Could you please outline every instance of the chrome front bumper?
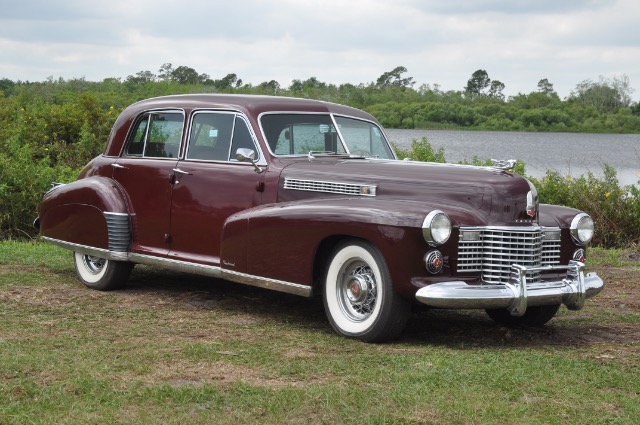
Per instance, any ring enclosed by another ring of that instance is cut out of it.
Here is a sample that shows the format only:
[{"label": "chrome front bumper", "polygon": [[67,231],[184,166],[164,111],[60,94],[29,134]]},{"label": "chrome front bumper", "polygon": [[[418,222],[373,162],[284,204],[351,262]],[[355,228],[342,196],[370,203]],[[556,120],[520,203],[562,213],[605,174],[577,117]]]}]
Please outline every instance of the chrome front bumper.
[{"label": "chrome front bumper", "polygon": [[[514,278],[512,282],[504,284],[492,284],[470,285],[462,281],[453,281],[438,283],[424,287],[417,291],[416,298],[419,302],[433,307],[457,309],[507,309],[514,316],[523,316],[528,306],[562,304],[566,305],[570,310],[578,310],[583,307],[585,300],[598,294],[604,287],[604,283],[601,278],[594,273],[589,273],[585,276],[583,263],[572,260],[568,266],[551,266],[527,267],[516,265],[512,266]],[[527,272],[538,271],[542,273],[567,270],[567,278],[560,281],[545,281],[533,283],[527,283]]]}]

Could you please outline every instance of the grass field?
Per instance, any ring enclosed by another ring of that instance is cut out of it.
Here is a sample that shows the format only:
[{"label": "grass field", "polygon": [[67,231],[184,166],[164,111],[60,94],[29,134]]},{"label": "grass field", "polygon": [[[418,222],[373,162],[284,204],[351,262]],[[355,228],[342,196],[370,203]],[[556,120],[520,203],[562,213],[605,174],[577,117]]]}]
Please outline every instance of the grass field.
[{"label": "grass field", "polygon": [[105,293],[85,289],[75,278],[70,253],[48,245],[19,242],[0,242],[0,424],[57,423],[189,424],[284,423],[415,424],[598,423],[637,424],[640,419],[640,259],[637,251],[593,251],[590,268],[603,276],[608,286],[579,313],[563,309],[551,323],[542,329],[510,329],[494,324],[481,311],[416,311],[406,331],[394,343],[371,345],[335,336],[324,315],[321,302],[230,283],[137,266],[126,290]]}]

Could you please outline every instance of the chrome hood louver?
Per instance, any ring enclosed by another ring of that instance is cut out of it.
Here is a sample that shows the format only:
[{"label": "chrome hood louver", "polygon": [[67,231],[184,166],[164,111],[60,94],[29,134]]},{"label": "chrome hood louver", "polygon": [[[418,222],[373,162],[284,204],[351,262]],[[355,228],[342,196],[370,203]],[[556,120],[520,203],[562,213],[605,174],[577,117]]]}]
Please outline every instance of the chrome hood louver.
[{"label": "chrome hood louver", "polygon": [[376,196],[377,186],[355,183],[338,182],[324,181],[305,179],[285,178],[284,185],[284,189],[317,192],[337,194],[356,196]]}]

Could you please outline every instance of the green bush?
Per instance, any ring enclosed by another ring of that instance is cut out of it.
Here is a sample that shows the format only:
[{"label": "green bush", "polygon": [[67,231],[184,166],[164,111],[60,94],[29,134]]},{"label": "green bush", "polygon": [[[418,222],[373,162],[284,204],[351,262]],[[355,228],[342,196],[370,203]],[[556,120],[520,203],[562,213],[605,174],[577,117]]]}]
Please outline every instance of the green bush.
[{"label": "green bush", "polygon": [[594,220],[596,227],[594,244],[606,247],[622,247],[637,244],[640,240],[640,193],[638,187],[633,185],[621,187],[618,182],[616,170],[605,164],[603,171],[603,178],[596,178],[592,173],[575,178],[565,177],[554,171],[548,171],[544,177],[540,179],[530,178],[538,190],[540,201],[545,203],[569,206],[587,212]]},{"label": "green bush", "polygon": [[443,148],[439,148],[438,151],[434,151],[430,143],[428,142],[426,137],[423,137],[420,141],[413,139],[410,149],[402,149],[392,142],[393,147],[397,157],[402,160],[406,159],[415,161],[428,162],[435,162],[442,163],[446,162]]},{"label": "green bush", "polygon": [[55,181],[71,181],[75,179],[78,171],[66,166],[51,167],[49,156],[34,160],[34,154],[31,147],[27,145],[21,146],[15,139],[6,144],[5,149],[0,155],[0,239],[6,239],[30,237],[34,235],[34,230],[32,224],[37,215],[37,205],[44,192],[49,188],[51,183]]}]

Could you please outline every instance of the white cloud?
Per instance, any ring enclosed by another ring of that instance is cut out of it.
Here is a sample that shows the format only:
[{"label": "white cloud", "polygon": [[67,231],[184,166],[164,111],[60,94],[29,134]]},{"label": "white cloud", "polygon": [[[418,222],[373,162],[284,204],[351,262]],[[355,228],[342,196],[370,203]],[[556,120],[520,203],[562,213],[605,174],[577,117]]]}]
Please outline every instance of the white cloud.
[{"label": "white cloud", "polygon": [[491,78],[503,81],[508,95],[535,90],[539,79],[548,78],[563,98],[582,80],[624,74],[628,74],[632,85],[640,86],[640,35],[635,20],[640,14],[640,3],[634,0],[540,0],[536,1],[460,0],[352,0],[239,0],[234,2],[195,0],[186,3],[173,0],[111,0],[107,6],[76,0],[59,1],[35,0],[19,2],[0,0],[3,13],[0,18],[0,78],[40,81],[50,76],[67,78],[84,77],[93,81],[113,76],[123,78],[145,69],[155,73],[164,62],[188,66],[217,78],[233,72],[246,82],[256,84],[274,79],[286,86],[294,79],[316,78],[329,83],[367,83],[399,65],[403,65],[418,84],[438,84],[445,90],[461,90],[474,70],[485,69]]}]

